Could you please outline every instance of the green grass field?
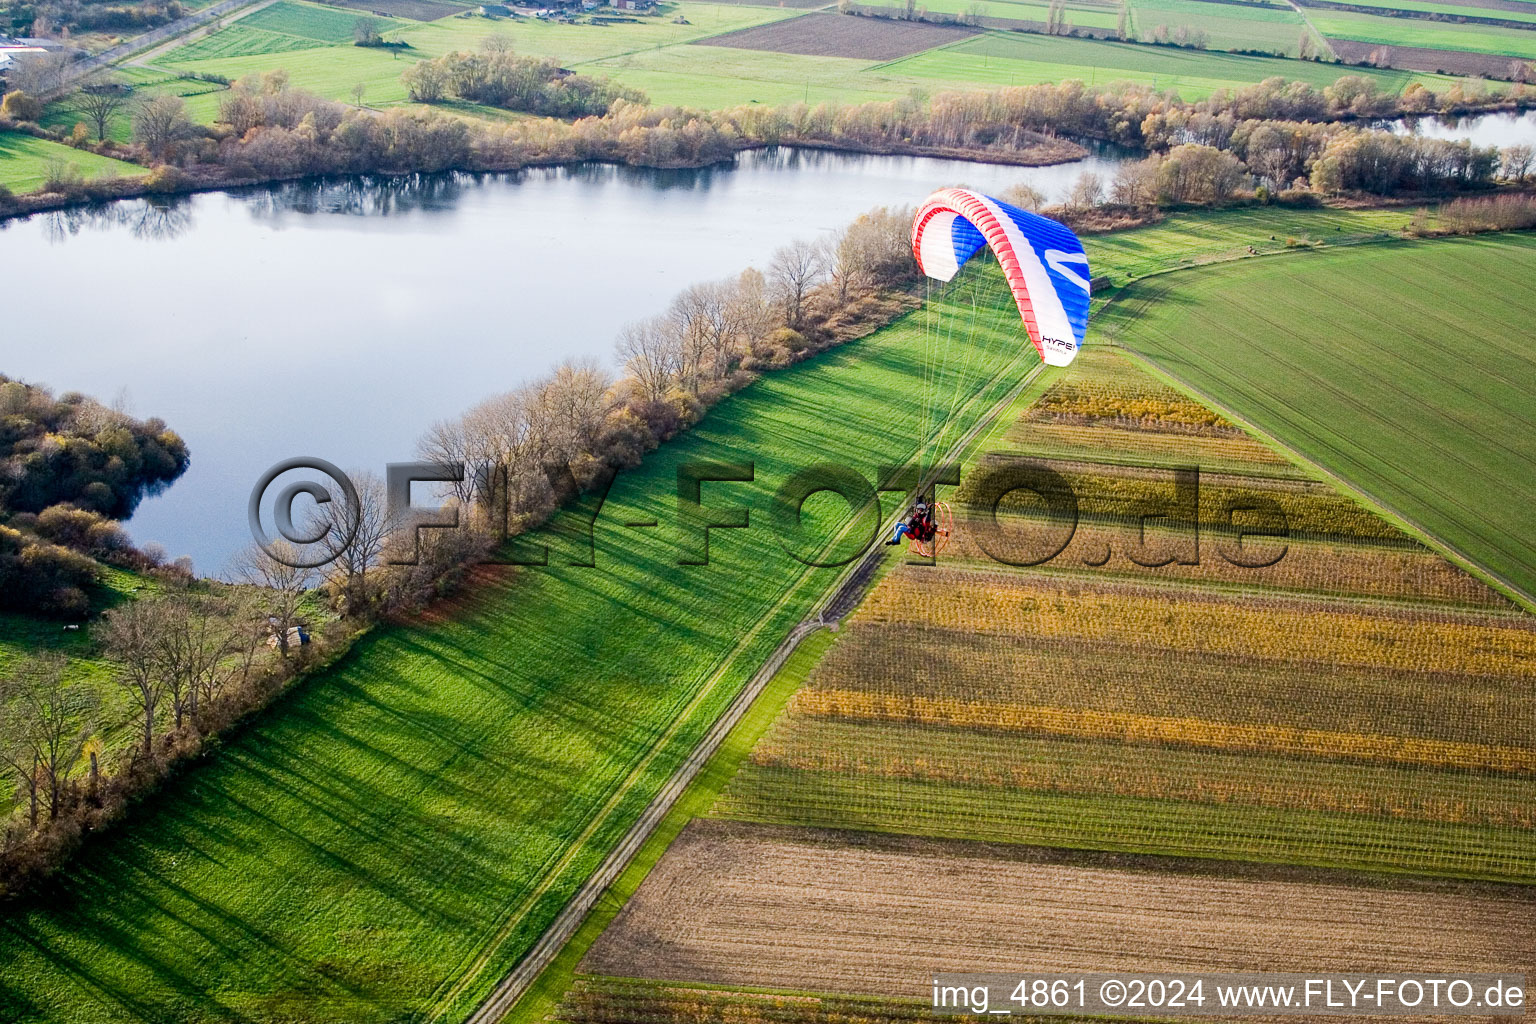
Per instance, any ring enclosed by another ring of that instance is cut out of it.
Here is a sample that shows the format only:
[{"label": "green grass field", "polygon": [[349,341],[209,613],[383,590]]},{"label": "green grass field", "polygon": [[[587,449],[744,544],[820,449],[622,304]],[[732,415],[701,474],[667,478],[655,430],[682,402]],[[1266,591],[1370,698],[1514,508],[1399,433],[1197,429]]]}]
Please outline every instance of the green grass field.
[{"label": "green grass field", "polygon": [[[987,321],[934,367],[924,313],[764,381],[717,407],[700,426],[619,479],[598,523],[595,568],[566,567],[557,545],[552,568],[486,572],[471,596],[424,625],[376,630],[331,670],[309,679],[205,763],[136,811],[135,821],[84,852],[56,882],[0,925],[0,1018],[19,1021],[244,1020],[386,1021],[460,1018],[519,957],[616,840],[750,674],[835,575],[835,570],[804,570],[764,520],[769,495],[793,470],[831,458],[866,472],[910,456],[937,396],[948,396],[942,430],[950,435],[1008,393],[1022,371],[1013,312],[993,275],[980,274]],[[713,532],[709,566],[679,566],[676,483],[681,463],[752,459],[755,483],[704,485],[706,504],[752,507],[752,529]],[[970,323],[972,295],[957,291],[947,315]],[[844,516],[817,504],[811,528],[833,528]]]},{"label": "green grass field", "polygon": [[[718,109],[747,103],[856,102],[900,96],[919,90],[978,88],[1077,79],[1097,84],[1124,79],[1177,90],[1190,101],[1276,75],[1329,85],[1346,69],[1309,62],[998,31],[888,63],[689,45],[699,39],[804,13],[786,8],[684,2],[667,6],[688,21],[677,25],[667,15],[633,24],[599,25],[451,18],[429,23],[394,23],[387,34],[412,46],[400,55],[350,46],[351,14],[286,0],[160,58],[157,66],[176,71],[201,71],[235,78],[281,66],[296,85],[336,100],[347,100],[355,83],[365,84],[367,103],[378,107],[407,101],[398,77],[410,61],[476,47],[489,34],[507,36],[519,53],[553,57],[584,73],[607,76],[645,91],[654,102]],[[1212,46],[1244,46],[1295,52],[1302,23],[1288,7],[1199,3],[1195,0],[1143,0],[1132,16],[1144,36],[1159,22],[1174,27],[1200,19],[1212,36]],[[1384,89],[1398,90],[1413,80],[1444,89],[1452,78],[1398,71],[1347,69],[1375,77]],[[1000,17],[1043,18],[1046,6],[1036,0],[990,0]],[[1083,4],[1068,15],[1084,23],[1112,27],[1116,16],[1102,5]],[[196,116],[209,121],[216,112],[216,98],[199,98],[190,104]]]},{"label": "green grass field", "polygon": [[1132,80],[1159,89],[1175,89],[1185,100],[1199,100],[1219,89],[1239,87],[1275,76],[1307,82],[1319,88],[1331,84],[1344,73],[1369,75],[1386,91],[1397,91],[1416,80],[1432,88],[1445,89],[1453,78],[1392,70],[1356,68],[1287,59],[1029,34],[993,32],[941,49],[932,50],[881,66],[883,73],[908,75],[946,83],[968,82],[978,85],[1020,85],[1074,78],[1093,84]]},{"label": "green grass field", "polygon": [[1253,261],[1139,284],[1114,304],[1101,324],[1108,334],[1184,382],[1308,456],[1529,595],[1536,594],[1536,465],[1524,440],[1533,428],[1528,381],[1536,378],[1536,355],[1529,347],[1529,276],[1536,268],[1536,237],[1508,236],[1303,253],[1291,258]]},{"label": "green grass field", "polygon": [[1305,22],[1294,10],[1257,5],[1218,4],[1196,0],[1131,0],[1133,23],[1139,39],[1152,39],[1157,25],[1166,25],[1171,32],[1180,26],[1199,28],[1208,33],[1208,45],[1210,49],[1270,51],[1296,57]]},{"label": "green grass field", "polygon": [[145,173],[144,167],[83,151],[58,143],[15,132],[0,132],[0,184],[16,193],[32,192],[44,184],[51,164],[57,161],[78,167],[88,179],[110,175],[133,176]]},{"label": "green grass field", "polygon": [[1353,6],[1439,13],[1455,17],[1475,16],[1517,21],[1536,22],[1536,3],[1528,3],[1529,10],[1512,11],[1508,9],[1428,2],[1424,0],[1349,0]]},{"label": "green grass field", "polygon": [[1109,276],[1116,285],[1132,278],[1247,257],[1251,248],[1263,255],[1286,249],[1288,242],[1340,244],[1399,238],[1412,219],[1411,209],[1322,209],[1301,211],[1272,206],[1217,211],[1173,214],[1161,223],[1142,228],[1087,237],[1085,244],[1095,276]]},{"label": "green grass field", "polygon": [[1536,31],[1471,24],[1455,24],[1415,19],[1383,17],[1357,13],[1313,9],[1308,16],[1317,29],[1329,38],[1342,38],[1382,44],[1468,51],[1536,60]]}]

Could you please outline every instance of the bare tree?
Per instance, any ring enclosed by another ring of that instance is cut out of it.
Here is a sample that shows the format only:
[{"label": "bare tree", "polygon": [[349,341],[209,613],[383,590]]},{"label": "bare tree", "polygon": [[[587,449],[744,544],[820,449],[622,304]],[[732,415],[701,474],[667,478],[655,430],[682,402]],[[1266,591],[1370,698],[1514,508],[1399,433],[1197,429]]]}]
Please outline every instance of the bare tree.
[{"label": "bare tree", "polygon": [[113,120],[126,106],[128,99],[128,90],[119,83],[108,81],[86,84],[76,95],[73,105],[94,129],[97,140],[104,140]]},{"label": "bare tree", "polygon": [[187,718],[195,718],[201,703],[211,700],[218,687],[221,663],[235,648],[235,632],[226,606],[220,602],[186,592],[164,600],[165,627],[161,632],[159,644],[163,679],[172,702],[176,728],[180,729]]},{"label": "bare tree", "polygon": [[183,97],[167,94],[160,94],[152,97],[140,105],[133,118],[134,139],[144,145],[155,157],[164,158],[175,143],[191,137],[197,130],[186,114]]},{"label": "bare tree", "polygon": [[536,398],[539,414],[545,421],[551,458],[568,463],[578,457],[595,451],[602,428],[612,407],[610,392],[613,385],[612,376],[594,360],[566,360],[558,366],[554,374],[539,386]]},{"label": "bare tree", "polygon": [[1536,149],[1527,144],[1518,144],[1502,149],[1502,173],[1506,179],[1521,184],[1536,165]]},{"label": "bare tree", "polygon": [[358,498],[356,505],[346,500],[333,500],[313,507],[310,535],[320,534],[319,543],[331,557],[325,568],[327,576],[341,598],[343,614],[354,615],[371,603],[368,573],[378,565],[388,541],[399,525],[389,509],[385,483],[375,474],[365,469],[349,472]]},{"label": "bare tree", "polygon": [[618,344],[618,352],[627,370],[644,398],[654,401],[664,398],[673,385],[679,366],[679,344],[672,323],[665,318],[658,317],[629,324],[621,332]]},{"label": "bare tree", "polygon": [[1000,193],[999,198],[1012,205],[1028,211],[1037,211],[1046,204],[1046,195],[1038,189],[1026,183],[1021,183],[1009,187]]},{"label": "bare tree", "polygon": [[23,667],[17,698],[21,731],[25,747],[29,749],[35,775],[47,792],[50,821],[58,816],[64,783],[80,761],[86,744],[94,730],[94,718],[97,705],[95,692],[87,686],[71,686],[66,683],[67,662],[60,655],[46,655],[32,660]]},{"label": "bare tree", "polygon": [[277,650],[285,658],[289,655],[292,635],[299,625],[299,608],[314,577],[314,569],[291,563],[302,561],[298,551],[284,541],[273,544],[271,551],[255,545],[246,549],[235,560],[234,571],[236,579],[259,588],[258,607],[265,614],[270,636],[274,637]]},{"label": "bare tree", "polygon": [[804,300],[807,294],[825,275],[827,265],[824,247],[804,240],[798,240],[777,250],[770,266],[769,278],[784,309],[785,321],[789,326],[798,328],[802,321]]},{"label": "bare tree", "polygon": [[1097,173],[1085,171],[1074,181],[1067,200],[1067,206],[1072,209],[1081,210],[1091,209],[1099,204],[1104,196],[1103,180]]},{"label": "bare tree", "polygon": [[110,656],[118,665],[117,682],[127,690],[142,716],[142,748],[145,755],[152,754],[157,711],[166,689],[163,647],[169,620],[162,601],[142,598],[108,611],[103,620],[103,639]]},{"label": "bare tree", "polygon": [[1121,166],[1112,185],[1111,194],[1115,203],[1130,206],[1144,206],[1153,204],[1157,197],[1158,159],[1154,158],[1125,164]]},{"label": "bare tree", "polygon": [[62,51],[53,51],[34,55],[25,55],[18,57],[7,73],[6,87],[10,90],[20,91],[36,96],[49,93],[63,85],[65,73],[73,59],[69,53]]},{"label": "bare tree", "polygon": [[367,91],[367,83],[359,81],[352,86],[350,93],[354,103],[353,104],[362,108]]},{"label": "bare tree", "polygon": [[464,420],[460,418],[435,422],[417,443],[417,453],[423,460],[444,466],[465,465],[466,471],[461,480],[448,484],[451,494],[461,506],[468,506],[476,500],[478,478],[469,449]]}]

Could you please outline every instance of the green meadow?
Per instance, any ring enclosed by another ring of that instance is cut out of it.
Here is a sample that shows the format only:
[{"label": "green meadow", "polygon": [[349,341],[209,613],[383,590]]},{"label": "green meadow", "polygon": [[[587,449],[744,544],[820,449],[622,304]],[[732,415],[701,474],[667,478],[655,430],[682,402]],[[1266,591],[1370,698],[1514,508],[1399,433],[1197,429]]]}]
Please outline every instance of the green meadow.
[{"label": "green meadow", "polygon": [[0,132],[0,184],[17,194],[41,189],[47,179],[50,168],[57,163],[68,164],[79,169],[87,179],[110,175],[131,176],[145,173],[145,167],[79,150],[69,146],[17,132]]},{"label": "green meadow", "polygon": [[1137,284],[1117,298],[1100,324],[1117,342],[1146,356],[1165,371],[1290,446],[1524,593],[1536,596],[1536,466],[1528,440],[1536,424],[1532,419],[1529,382],[1536,379],[1536,353],[1530,348],[1531,276],[1536,270],[1536,236],[1511,234],[1460,240],[1304,251],[1288,258],[1242,261],[1196,274],[1161,277]]},{"label": "green meadow", "polygon": [[1416,19],[1385,17],[1343,11],[1311,10],[1308,17],[1320,32],[1331,38],[1342,38],[1389,45],[1461,50],[1536,60],[1536,32],[1521,29],[1472,24],[1457,24]]},{"label": "green meadow", "polygon": [[[505,566],[483,570],[469,595],[418,624],[379,628],[331,668],[297,686],[206,761],[184,773],[0,925],[0,1018],[11,1022],[459,1020],[515,962],[622,834],[758,665],[838,573],[801,564],[816,544],[783,536],[768,516],[771,496],[793,471],[830,459],[874,478],[878,466],[902,463],[924,443],[939,446],[1009,393],[1027,360],[996,272],[884,330],[762,380],[716,407],[699,426],[618,479],[597,521],[592,549],[551,529],[548,567]],[[678,564],[698,539],[679,524],[679,467],[700,463],[752,462],[754,480],[701,485],[705,506],[748,509],[748,528],[710,530],[708,566]],[[813,536],[832,536],[848,518],[845,502],[808,502],[807,525]]]}]

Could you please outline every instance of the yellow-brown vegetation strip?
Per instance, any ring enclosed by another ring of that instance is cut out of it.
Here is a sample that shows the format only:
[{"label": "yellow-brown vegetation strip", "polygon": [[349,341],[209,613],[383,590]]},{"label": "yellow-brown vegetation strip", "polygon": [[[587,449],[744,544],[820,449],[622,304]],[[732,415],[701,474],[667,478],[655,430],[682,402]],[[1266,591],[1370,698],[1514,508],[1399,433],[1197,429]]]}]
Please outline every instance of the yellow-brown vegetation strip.
[{"label": "yellow-brown vegetation strip", "polygon": [[834,689],[804,689],[796,694],[790,707],[799,714],[1006,730],[1072,738],[1258,753],[1340,758],[1441,768],[1508,773],[1536,773],[1536,749],[1457,742],[1415,737],[1360,734],[1268,724],[1222,722],[1199,718],[1178,718],[1093,709],[1055,707]]},{"label": "yellow-brown vegetation strip", "polygon": [[930,569],[920,577],[913,571],[895,573],[869,596],[859,617],[868,621],[931,626],[987,634],[1028,635],[1100,643],[1190,651],[1262,660],[1507,676],[1536,680],[1536,630],[1523,620],[1429,612],[1403,614],[1338,602],[1304,599],[1224,599],[1150,587],[1120,586],[1079,587],[1035,577]]}]

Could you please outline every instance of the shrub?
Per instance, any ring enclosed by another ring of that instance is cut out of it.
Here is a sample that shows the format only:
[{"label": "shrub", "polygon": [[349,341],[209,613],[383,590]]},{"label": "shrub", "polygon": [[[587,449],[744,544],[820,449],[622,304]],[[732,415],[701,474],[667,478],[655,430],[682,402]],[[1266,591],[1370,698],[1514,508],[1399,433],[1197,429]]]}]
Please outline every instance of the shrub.
[{"label": "shrub", "polygon": [[40,118],[44,110],[44,105],[42,101],[20,90],[6,93],[0,103],[0,116],[16,121],[35,122]]}]

